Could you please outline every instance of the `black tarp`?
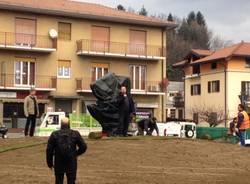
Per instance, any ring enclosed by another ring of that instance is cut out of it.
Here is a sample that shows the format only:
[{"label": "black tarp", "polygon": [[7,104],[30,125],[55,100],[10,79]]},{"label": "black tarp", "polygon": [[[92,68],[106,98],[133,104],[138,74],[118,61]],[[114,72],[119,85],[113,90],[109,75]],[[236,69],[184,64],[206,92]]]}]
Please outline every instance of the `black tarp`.
[{"label": "black tarp", "polygon": [[96,104],[88,105],[87,106],[88,110],[93,117],[101,124],[103,131],[104,132],[105,132],[110,136],[114,135],[116,132],[118,128],[119,122],[119,115],[118,111],[119,107],[118,98],[120,93],[120,89],[122,85],[127,87],[127,92],[130,93],[131,86],[129,77],[118,76],[113,73],[110,73],[92,83],[90,86],[94,96],[98,99],[97,100]]}]

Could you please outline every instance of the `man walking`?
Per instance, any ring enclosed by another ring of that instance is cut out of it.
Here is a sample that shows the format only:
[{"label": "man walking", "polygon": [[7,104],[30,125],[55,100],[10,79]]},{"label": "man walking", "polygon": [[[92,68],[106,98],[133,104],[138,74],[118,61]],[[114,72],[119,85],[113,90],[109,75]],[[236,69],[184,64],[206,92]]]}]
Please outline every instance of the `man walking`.
[{"label": "man walking", "polygon": [[128,128],[131,118],[135,113],[135,109],[134,102],[131,96],[127,92],[127,88],[124,86],[121,87],[121,92],[119,98],[119,123],[118,132],[118,136],[127,136]]},{"label": "man walking", "polygon": [[[25,131],[25,136],[28,136],[28,131],[31,138],[32,136],[33,138],[35,129],[36,123],[36,118],[39,114],[39,110],[37,100],[36,94],[36,90],[34,88],[30,90],[30,95],[27,96],[24,101],[24,113],[26,118],[27,118],[26,122]],[[30,131],[29,133],[29,129],[30,127]]]},{"label": "man walking", "polygon": [[238,116],[237,127],[239,130],[239,134],[240,142],[242,146],[245,146],[245,139],[246,133],[246,129],[250,128],[249,116],[248,115],[246,111],[245,110],[244,106],[241,104],[239,104],[238,107]]},{"label": "man walking", "polygon": [[54,166],[55,180],[55,184],[63,184],[64,176],[65,172],[66,173],[67,179],[67,183],[70,184],[75,184],[77,169],[77,157],[86,152],[87,146],[78,131],[71,130],[70,127],[70,123],[68,118],[64,118],[61,123],[61,130],[60,130],[53,132],[49,138],[46,152],[47,164],[51,170]]}]

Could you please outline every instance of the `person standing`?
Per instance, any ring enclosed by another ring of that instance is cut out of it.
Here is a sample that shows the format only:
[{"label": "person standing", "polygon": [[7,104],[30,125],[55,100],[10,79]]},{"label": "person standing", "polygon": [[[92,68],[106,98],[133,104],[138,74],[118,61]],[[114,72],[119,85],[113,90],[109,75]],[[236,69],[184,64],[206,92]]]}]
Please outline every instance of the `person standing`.
[{"label": "person standing", "polygon": [[70,128],[70,123],[68,118],[64,118],[61,122],[61,130],[60,130],[53,132],[49,138],[46,151],[46,156],[47,164],[50,169],[54,168],[55,178],[55,184],[63,184],[64,176],[65,173],[67,177],[67,183],[70,184],[75,184],[76,177],[77,173],[77,157],[81,155],[86,152],[87,148],[87,146],[83,139],[78,131],[72,130]]},{"label": "person standing", "polygon": [[124,86],[121,87],[121,92],[119,98],[119,119],[118,136],[127,136],[128,129],[131,118],[135,113],[135,107],[134,102],[131,95],[127,93],[127,88]]},{"label": "person standing", "polygon": [[246,129],[250,128],[249,116],[245,110],[244,106],[241,104],[239,104],[238,107],[238,112],[239,110],[238,115],[237,125],[236,127],[238,128],[239,132],[239,136],[241,145],[244,146],[245,146],[246,130]]},{"label": "person standing", "polygon": [[152,119],[151,115],[149,118],[143,119],[138,122],[138,135],[140,135],[144,136],[144,131],[146,131],[146,135],[147,135],[151,136],[154,130],[156,130],[157,136],[159,136],[159,130],[157,124],[157,120],[154,116]]},{"label": "person standing", "polygon": [[[25,117],[28,119],[26,120],[25,133],[24,131],[25,136],[28,136],[28,132],[29,132],[29,136],[32,137],[34,136],[34,134],[36,123],[36,119],[39,115],[39,110],[37,100],[36,94],[36,90],[31,88],[30,93],[25,99],[24,102],[24,111]],[[30,132],[29,130],[30,127]]]}]

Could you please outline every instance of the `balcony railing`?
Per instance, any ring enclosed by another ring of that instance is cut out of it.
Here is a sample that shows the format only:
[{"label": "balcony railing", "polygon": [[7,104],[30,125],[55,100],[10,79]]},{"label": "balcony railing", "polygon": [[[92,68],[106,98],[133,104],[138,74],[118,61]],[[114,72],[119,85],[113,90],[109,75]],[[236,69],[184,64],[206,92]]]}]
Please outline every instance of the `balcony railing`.
[{"label": "balcony railing", "polygon": [[36,88],[38,90],[48,90],[46,91],[55,90],[57,87],[57,79],[56,77],[37,75],[35,75],[35,78],[32,78],[25,76],[20,77],[20,75],[10,74],[1,74],[0,77],[0,88],[9,89],[29,89],[32,87]]},{"label": "balcony railing", "polygon": [[49,36],[39,35],[28,34],[16,33],[4,32],[0,32],[0,48],[10,49],[21,50],[31,50],[45,52],[51,52],[57,49],[57,43],[56,39],[54,39],[52,40]]},{"label": "balcony railing", "polygon": [[154,46],[142,44],[120,43],[122,42],[100,41],[83,39],[78,41],[77,42],[77,54],[80,55],[89,55],[115,57],[129,57],[133,58],[152,59],[161,59],[166,56],[165,55],[165,49],[160,46]]},{"label": "balcony railing", "polygon": [[[158,94],[165,94],[165,88],[162,87],[160,81],[134,81],[133,83],[132,81],[131,93],[134,94],[153,94],[151,95]],[[76,90],[79,92],[91,92],[90,85],[92,81],[92,79],[90,78],[77,78],[76,81]],[[138,84],[140,85],[137,85]]]},{"label": "balcony railing", "polygon": [[176,96],[172,99],[174,99],[174,105],[173,103],[174,107],[181,108],[179,107],[184,107],[184,97],[182,96]]}]

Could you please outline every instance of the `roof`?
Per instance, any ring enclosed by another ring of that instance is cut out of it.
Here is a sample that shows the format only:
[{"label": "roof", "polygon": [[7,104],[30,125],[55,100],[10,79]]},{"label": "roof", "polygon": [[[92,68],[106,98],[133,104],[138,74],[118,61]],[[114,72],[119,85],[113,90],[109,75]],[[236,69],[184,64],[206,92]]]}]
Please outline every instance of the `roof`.
[{"label": "roof", "polygon": [[182,67],[188,64],[189,64],[189,59],[191,55],[195,55],[199,57],[197,58],[203,58],[212,54],[213,52],[209,50],[197,49],[192,49],[189,53],[185,58],[185,60],[178,62],[172,65],[174,67]]},{"label": "roof", "polygon": [[191,52],[192,53],[199,56],[208,56],[212,54],[213,52],[209,50],[196,49],[192,49]]},{"label": "roof", "polygon": [[83,2],[79,2],[67,0],[8,0],[0,0],[0,9],[12,10],[29,12],[36,13],[57,15],[62,16],[83,18],[108,21],[126,23],[143,25],[147,25],[161,27],[165,27],[169,26],[175,27],[178,25],[173,22],[166,21],[156,18],[144,16],[133,13],[122,11],[116,9],[101,5],[97,4]]},{"label": "roof", "polygon": [[233,56],[250,57],[250,43],[241,42],[241,43],[236,44],[219,50],[214,52],[210,55],[204,58],[197,60],[191,64],[194,64],[208,62],[221,59],[225,59],[229,58]]},{"label": "roof", "polygon": [[189,63],[189,61],[188,60],[185,60],[178,62],[172,65],[174,67],[181,67]]}]

